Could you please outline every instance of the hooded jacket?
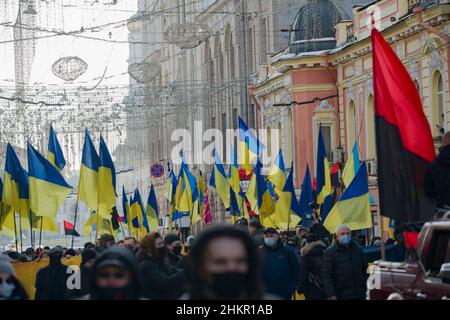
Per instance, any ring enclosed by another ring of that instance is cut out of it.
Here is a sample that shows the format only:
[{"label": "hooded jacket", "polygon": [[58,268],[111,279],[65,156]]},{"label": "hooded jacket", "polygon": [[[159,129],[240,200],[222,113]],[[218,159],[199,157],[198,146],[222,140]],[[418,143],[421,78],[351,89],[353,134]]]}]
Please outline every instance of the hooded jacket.
[{"label": "hooded jacket", "polygon": [[366,295],[366,289],[367,271],[368,265],[362,249],[355,243],[351,241],[348,247],[343,246],[337,243],[329,248],[324,252],[322,266],[322,276],[326,298],[336,296],[338,300],[350,300],[365,299]]},{"label": "hooded jacket", "polygon": [[315,241],[306,244],[301,250],[300,269],[299,291],[302,292],[307,300],[321,300],[325,298],[325,294],[323,289],[322,276],[322,270],[321,270],[323,254],[326,249],[326,245],[321,241]]},{"label": "hooded jacket", "polygon": [[68,290],[67,289],[67,279],[69,275],[67,272],[68,267],[61,263],[61,256],[55,255],[50,255],[50,260],[49,265],[39,270],[36,276],[35,288],[36,288],[35,296],[35,300],[65,300]]},{"label": "hooded jacket", "polygon": [[450,206],[450,145],[444,148],[440,153],[436,159],[436,160],[432,162],[428,168],[425,178],[424,187],[426,195],[437,200],[436,204],[438,208],[442,208],[445,206]]},{"label": "hooded jacket", "polygon": [[141,251],[138,255],[138,267],[141,278],[143,282],[143,295],[145,298],[157,300],[173,300],[179,298],[183,292],[184,274],[182,270],[175,268],[168,263],[159,260],[159,259],[150,256]]}]

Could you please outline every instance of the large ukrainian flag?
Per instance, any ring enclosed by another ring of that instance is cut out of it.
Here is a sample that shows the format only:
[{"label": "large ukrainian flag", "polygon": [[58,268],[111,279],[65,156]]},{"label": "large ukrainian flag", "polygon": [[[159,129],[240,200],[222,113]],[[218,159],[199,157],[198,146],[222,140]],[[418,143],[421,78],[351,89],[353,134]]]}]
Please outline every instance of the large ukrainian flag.
[{"label": "large ukrainian flag", "polygon": [[257,138],[253,130],[250,130],[244,120],[239,116],[239,156],[240,154],[239,164],[244,168],[245,168],[248,174],[252,171],[252,164],[259,155],[262,150],[263,146]]},{"label": "large ukrainian flag", "polygon": [[367,229],[372,228],[372,216],[371,212],[367,176],[367,171],[365,162],[363,162],[358,171],[355,177],[340,199],[334,206],[326,218],[323,224],[330,232],[334,233],[337,226],[341,224],[346,224],[353,230]]},{"label": "large ukrainian flag", "polygon": [[48,161],[60,171],[62,171],[66,164],[66,162],[61,148],[59,143],[55,132],[52,126],[50,126],[49,142],[48,147],[48,152],[47,157]]},{"label": "large ukrainian flag", "polygon": [[83,148],[79,182],[78,191],[78,200],[82,201],[92,210],[97,211],[98,207],[98,180],[99,163],[100,163],[98,154],[97,153],[90,137],[88,129],[86,129],[85,134],[85,140]]},{"label": "large ukrainian flag", "polygon": [[276,192],[279,197],[283,191],[284,186],[286,181],[286,171],[282,153],[282,151],[280,150],[269,172],[268,179],[275,187],[275,192]]},{"label": "large ukrainian flag", "polygon": [[[296,197],[294,185],[293,180],[293,170],[291,169],[283,189],[279,197],[273,220],[278,228],[282,231],[288,231],[295,228],[301,220],[300,216],[301,212],[299,204]],[[293,164],[292,164],[291,168],[293,168]]]},{"label": "large ukrainian flag", "polygon": [[346,188],[348,188],[348,187],[353,180],[360,167],[360,162],[359,157],[358,146],[356,142],[355,143],[352,150],[352,151],[349,155],[347,162],[343,170],[342,177],[342,179]]},{"label": "large ukrainian flag", "polygon": [[29,217],[29,195],[28,174],[22,167],[16,154],[12,146],[8,142],[7,147],[4,178],[3,194],[2,198],[3,202],[9,206],[23,218]]},{"label": "large ukrainian flag", "polygon": [[152,183],[147,203],[146,213],[151,233],[157,231],[157,229],[159,225],[159,215],[157,201],[156,196],[153,185]]},{"label": "large ukrainian flag", "polygon": [[133,221],[132,219],[134,229],[140,230],[139,231],[140,235],[143,236],[150,232],[150,228],[148,222],[145,211],[143,207],[141,197],[138,189],[136,188],[133,199],[130,205],[130,209],[132,213]]},{"label": "large ukrainian flag", "polygon": [[214,159],[213,172],[212,172],[209,185],[215,188],[226,209],[230,207],[230,185],[227,178],[224,167],[218,153],[217,149],[215,147],[214,152]]},{"label": "large ukrainian flag", "polygon": [[67,198],[71,191],[72,187],[68,185],[62,176],[56,168],[28,143],[27,147],[28,157],[29,179],[29,187],[30,209],[38,216],[54,217],[57,213],[63,202]]},{"label": "large ukrainian flag", "polygon": [[320,211],[322,222],[325,221],[327,215],[331,209],[332,203],[331,190],[332,192],[331,186],[330,169],[328,160],[326,154],[326,150],[321,128],[319,126],[318,143],[317,154],[316,177],[317,204],[322,205]]},{"label": "large ukrainian flag", "polygon": [[98,175],[98,211],[101,217],[108,219],[111,218],[112,209],[116,204],[116,176],[115,167],[105,142],[102,136],[100,136],[99,160]]}]

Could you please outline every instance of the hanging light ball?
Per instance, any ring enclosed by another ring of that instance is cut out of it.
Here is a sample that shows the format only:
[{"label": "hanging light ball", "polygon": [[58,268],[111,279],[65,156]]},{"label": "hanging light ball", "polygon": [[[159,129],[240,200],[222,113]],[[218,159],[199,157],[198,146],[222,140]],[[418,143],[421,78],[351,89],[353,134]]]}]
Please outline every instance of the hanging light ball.
[{"label": "hanging light ball", "polygon": [[55,76],[62,79],[66,81],[73,81],[85,73],[89,65],[79,57],[72,56],[70,57],[65,57],[61,58],[55,62],[52,66],[52,70]]},{"label": "hanging light ball", "polygon": [[128,71],[128,72],[133,79],[140,83],[143,83],[151,81],[159,75],[161,71],[161,67],[159,62],[153,61],[155,62],[150,62],[134,63],[129,66]]},{"label": "hanging light ball", "polygon": [[203,23],[193,22],[188,22],[183,24],[177,23],[170,26],[169,27],[164,34],[166,39],[169,43],[174,44],[178,46],[183,49],[191,49],[196,47],[211,36],[211,31],[207,25]]}]

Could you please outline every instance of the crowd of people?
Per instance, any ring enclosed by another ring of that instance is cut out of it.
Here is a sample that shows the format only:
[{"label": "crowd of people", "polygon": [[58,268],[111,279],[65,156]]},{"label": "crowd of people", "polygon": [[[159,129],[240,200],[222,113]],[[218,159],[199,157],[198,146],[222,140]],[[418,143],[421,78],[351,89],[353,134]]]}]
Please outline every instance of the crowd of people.
[{"label": "crowd of people", "polygon": [[[295,299],[296,293],[301,294],[308,300],[338,299],[365,299],[368,262],[360,238],[345,225],[338,226],[334,238],[316,219],[310,228],[299,227],[293,235],[282,234],[274,228],[264,229],[257,219],[249,221],[243,218],[232,226],[213,226],[202,232],[197,238],[190,236],[183,242],[177,234],[168,234],[164,236],[155,231],[138,240],[132,236],[116,242],[114,236],[107,234],[101,235],[96,244],[86,243],[83,249],[67,249],[59,246],[34,250],[29,248],[22,255],[12,250],[0,255],[0,299],[20,300],[29,298],[15,274],[13,263],[48,259],[48,265],[37,271],[35,285],[35,300],[79,299],[84,300],[126,300],[149,299],[154,300],[197,299],[283,299],[288,300]],[[76,285],[68,285],[71,273],[61,261],[63,257],[71,257],[81,255],[81,261],[77,274],[80,278]]]}]

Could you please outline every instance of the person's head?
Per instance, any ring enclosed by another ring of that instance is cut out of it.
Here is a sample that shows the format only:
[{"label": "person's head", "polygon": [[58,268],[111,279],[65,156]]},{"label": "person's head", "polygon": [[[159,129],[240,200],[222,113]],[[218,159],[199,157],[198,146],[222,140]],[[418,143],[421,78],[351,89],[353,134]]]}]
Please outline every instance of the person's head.
[{"label": "person's head", "polygon": [[115,240],[113,235],[109,234],[102,234],[98,240],[98,244],[99,248],[104,249],[108,248],[114,245],[115,244]]},{"label": "person's head", "polygon": [[442,149],[450,145],[450,131],[448,132],[443,136],[442,141],[442,145],[441,147]]},{"label": "person's head", "polygon": [[366,242],[366,236],[362,234],[361,234],[359,235],[358,236],[358,241],[359,245],[364,246],[365,246]]},{"label": "person's head", "polygon": [[187,267],[189,283],[188,287],[192,299],[259,299],[261,295],[260,282],[260,265],[257,247],[247,232],[240,229],[229,226],[214,226],[201,233],[191,250],[187,260]]},{"label": "person's head", "polygon": [[188,253],[194,244],[196,240],[196,237],[192,235],[191,235],[187,237],[186,241],[184,247],[185,245],[185,252]]},{"label": "person's head", "polygon": [[337,226],[336,231],[336,238],[339,244],[343,246],[347,246],[350,244],[351,238],[351,230],[348,225],[344,224],[340,224],[342,225]]},{"label": "person's head", "polygon": [[312,243],[320,240],[320,238],[319,234],[318,234],[314,232],[310,232],[306,237],[306,242],[308,243]]},{"label": "person's head", "polygon": [[301,239],[305,239],[309,231],[308,228],[304,227],[299,227],[296,231],[297,237]]},{"label": "person's head", "polygon": [[174,234],[169,234],[165,236],[164,240],[166,248],[168,251],[176,255],[180,255],[182,250],[182,243],[179,237],[180,236],[178,236]]},{"label": "person's head", "polygon": [[262,226],[258,219],[254,219],[250,221],[248,225],[248,230],[250,234],[254,234],[261,230],[262,228]]},{"label": "person's head", "polygon": [[123,242],[123,246],[128,248],[132,250],[133,252],[137,252],[136,251],[138,247],[138,242],[136,238],[131,236],[127,237],[126,237]]},{"label": "person's head", "polygon": [[77,251],[75,249],[71,248],[67,249],[64,253],[64,256],[68,258],[73,257],[77,255]]},{"label": "person's head", "polygon": [[125,247],[124,242],[124,240],[119,240],[117,243],[117,245],[121,247]]},{"label": "person's head", "polygon": [[292,236],[287,239],[287,245],[293,248],[297,248],[299,244],[299,238],[296,236]]},{"label": "person's head", "polygon": [[25,252],[25,255],[31,259],[35,258],[34,257],[34,249],[30,247],[31,248],[27,248]]},{"label": "person's head", "polygon": [[386,240],[385,244],[387,245],[391,245],[395,244],[395,240],[391,238],[390,238]]},{"label": "person's head", "polygon": [[137,263],[135,255],[128,249],[115,246],[103,251],[96,259],[92,270],[92,274],[90,286],[90,292],[92,300],[135,300],[139,299],[141,290],[139,278],[137,270]]},{"label": "person's head", "polygon": [[48,246],[46,246],[42,249],[46,250],[50,250],[50,247]]},{"label": "person's head", "polygon": [[84,266],[85,268],[92,269],[93,266],[95,262],[95,260],[97,256],[98,255],[96,251],[92,249],[85,249],[82,254],[82,258],[80,266]]},{"label": "person's head", "polygon": [[10,261],[9,257],[3,254],[0,254],[0,300],[17,299],[21,299],[23,300],[28,298],[23,288],[15,276],[15,271]]},{"label": "person's head", "polygon": [[20,255],[17,251],[9,251],[7,254],[9,258],[12,263],[18,262]]},{"label": "person's head", "polygon": [[84,246],[84,249],[95,249],[95,244],[91,242],[86,242]]},{"label": "person's head", "polygon": [[276,247],[278,244],[280,239],[280,235],[276,229],[274,228],[267,228],[264,233],[264,243],[267,247],[272,248]]},{"label": "person's head", "polygon": [[61,259],[63,255],[64,250],[63,249],[61,246],[55,246],[49,251],[49,255],[50,265],[62,264],[61,263]]},{"label": "person's head", "polygon": [[156,232],[152,232],[154,233],[148,234],[142,238],[140,242],[141,250],[147,255],[158,259],[162,261],[166,258],[166,254],[167,250],[163,239],[160,233]]},{"label": "person's head", "polygon": [[40,260],[47,259],[49,258],[49,252],[50,250],[45,249],[41,251],[39,257]]}]

